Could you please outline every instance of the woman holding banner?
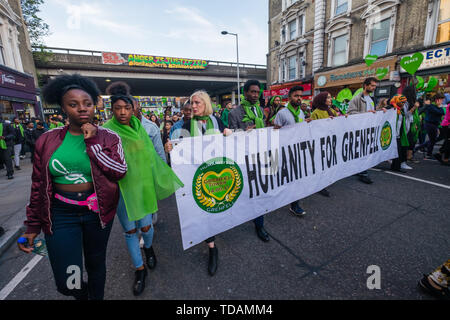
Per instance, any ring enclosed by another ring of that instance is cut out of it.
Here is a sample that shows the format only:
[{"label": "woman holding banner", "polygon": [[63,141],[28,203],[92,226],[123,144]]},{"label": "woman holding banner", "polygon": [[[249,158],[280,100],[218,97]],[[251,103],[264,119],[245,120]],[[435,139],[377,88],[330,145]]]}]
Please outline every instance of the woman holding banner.
[{"label": "woman holding banner", "polygon": [[[182,129],[183,129],[180,138],[183,138],[183,134],[191,137],[214,134],[223,134],[227,136],[233,133],[231,130],[225,127],[220,118],[213,115],[213,110],[211,100],[208,94],[204,91],[200,90],[193,93],[190,98],[190,102],[192,109],[193,115],[191,119],[183,124]],[[215,235],[205,240],[209,248],[209,252],[208,273],[212,276],[216,273],[218,265],[218,250],[215,244]],[[171,152],[173,148],[172,144],[169,139],[165,146],[167,152]]]},{"label": "woman holding banner", "polygon": [[104,128],[111,130],[118,134],[122,140],[124,153],[128,166],[128,172],[124,179],[119,181],[120,195],[117,213],[120,222],[124,230],[127,246],[136,270],[133,291],[136,297],[144,291],[147,273],[141,253],[138,232],[139,227],[144,241],[144,251],[146,258],[146,264],[149,269],[154,269],[156,265],[156,257],[152,246],[154,231],[152,224],[152,214],[158,211],[157,201],[166,198],[172,194],[183,184],[169,167],[157,154],[150,138],[138,118],[134,116],[134,104],[129,92],[129,88],[125,83],[119,82],[110,85],[107,89],[108,94],[112,94],[111,99],[113,118],[104,124]]},{"label": "woman holding banner", "polygon": [[[337,112],[332,108],[332,98],[330,93],[325,91],[320,93],[316,96],[314,98],[312,102],[312,107],[314,111],[311,114],[311,119],[314,120],[333,118],[338,116]],[[322,196],[330,197],[329,191],[325,188],[319,192]]]}]

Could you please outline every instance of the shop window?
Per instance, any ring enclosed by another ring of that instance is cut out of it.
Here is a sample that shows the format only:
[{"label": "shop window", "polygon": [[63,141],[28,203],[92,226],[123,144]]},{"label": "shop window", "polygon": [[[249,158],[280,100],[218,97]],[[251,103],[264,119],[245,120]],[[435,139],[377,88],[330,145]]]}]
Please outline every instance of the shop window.
[{"label": "shop window", "polygon": [[296,38],[297,36],[297,22],[298,21],[294,20],[290,22],[289,22],[288,26],[289,34],[289,40],[292,40]]},{"label": "shop window", "polygon": [[371,35],[370,54],[380,56],[386,55],[387,51],[388,44],[390,32],[390,25],[391,19],[389,18],[382,21],[375,23],[371,31]]},{"label": "shop window", "polygon": [[332,62],[333,66],[337,66],[345,64],[347,61],[347,50],[348,34],[344,34],[346,35],[339,36],[333,39],[333,58]]},{"label": "shop window", "polygon": [[440,43],[450,41],[450,0],[440,0],[439,10],[438,17],[438,21],[436,39],[436,43]]},{"label": "shop window", "polygon": [[342,13],[347,12],[348,8],[348,0],[336,0],[336,4],[335,15],[338,15]]},{"label": "shop window", "polygon": [[7,119],[8,120],[15,116],[15,114],[12,105],[10,101],[2,100],[0,100],[0,112],[2,115],[3,119]]},{"label": "shop window", "polygon": [[297,57],[295,56],[290,56],[288,62],[289,60],[289,80],[293,80],[297,78],[296,72],[297,66]]}]

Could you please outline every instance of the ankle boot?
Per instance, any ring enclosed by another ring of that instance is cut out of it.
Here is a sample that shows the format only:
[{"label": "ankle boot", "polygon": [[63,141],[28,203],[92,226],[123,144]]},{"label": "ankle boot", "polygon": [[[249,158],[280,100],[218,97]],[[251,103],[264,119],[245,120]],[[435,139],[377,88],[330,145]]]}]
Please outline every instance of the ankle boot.
[{"label": "ankle boot", "polygon": [[218,250],[215,244],[214,248],[209,248],[209,256],[208,271],[211,276],[212,276],[216,273],[218,265]]},{"label": "ankle boot", "polygon": [[148,249],[144,247],[144,252],[146,257],[146,261],[148,268],[152,270],[153,269],[156,267],[157,260],[152,246],[149,248]]},{"label": "ankle boot", "polygon": [[144,291],[145,287],[145,282],[147,274],[147,270],[144,265],[144,269],[142,270],[136,270],[135,274],[135,278],[133,286],[133,293],[135,296],[139,296]]}]

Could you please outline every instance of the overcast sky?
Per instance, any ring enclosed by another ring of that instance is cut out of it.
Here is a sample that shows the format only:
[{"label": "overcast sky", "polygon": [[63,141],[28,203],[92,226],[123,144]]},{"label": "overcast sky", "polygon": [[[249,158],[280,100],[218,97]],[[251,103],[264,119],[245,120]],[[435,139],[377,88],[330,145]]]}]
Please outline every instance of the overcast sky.
[{"label": "overcast sky", "polygon": [[51,35],[45,38],[44,42],[47,46],[115,52],[143,54],[225,61],[236,61],[235,36],[221,35],[222,29],[239,34],[239,50],[240,62],[262,64],[266,65],[266,56],[268,49],[268,0],[139,0],[94,0],[88,1],[58,0],[45,0],[39,15],[50,27]]}]

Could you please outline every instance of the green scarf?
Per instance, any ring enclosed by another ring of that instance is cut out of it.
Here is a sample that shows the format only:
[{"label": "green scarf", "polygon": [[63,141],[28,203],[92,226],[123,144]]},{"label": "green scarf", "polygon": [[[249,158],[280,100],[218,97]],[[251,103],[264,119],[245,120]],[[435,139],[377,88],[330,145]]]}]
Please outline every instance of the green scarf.
[{"label": "green scarf", "polygon": [[168,165],[158,156],[152,142],[138,119],[133,115],[130,121],[131,127],[119,123],[115,117],[105,123],[103,127],[107,128],[115,132],[120,136],[128,169],[126,176],[118,182],[125,204],[129,220],[134,221],[140,220],[149,214],[155,213],[158,210],[157,201],[166,198],[175,192],[178,188],[183,186],[183,184]]},{"label": "green scarf", "polygon": [[15,130],[18,126],[19,127],[21,134],[22,137],[24,137],[24,131],[23,127],[19,124],[20,125],[14,124],[12,125]]},{"label": "green scarf", "polygon": [[206,130],[205,135],[214,134],[216,134],[213,122],[210,117],[211,116],[193,116],[195,118],[191,119],[190,127],[190,131],[191,137],[197,136],[201,136],[202,135],[202,131],[201,127],[202,127],[201,123],[198,122],[202,120],[206,120]]},{"label": "green scarf", "polygon": [[228,124],[229,110],[226,108],[225,108],[222,113],[221,118],[222,121],[226,128],[227,126],[228,128]]},{"label": "green scarf", "polygon": [[[406,128],[405,121],[405,117],[402,111],[402,120],[401,127],[400,138],[401,146],[404,147],[408,147],[409,145],[409,141],[408,141]],[[397,127],[398,125],[398,119],[399,115],[397,115]]]},{"label": "green scarf", "polygon": [[300,120],[299,115],[301,111],[300,105],[295,111],[295,108],[291,105],[290,101],[287,106],[287,109],[291,112],[295,119],[295,122],[298,123],[303,122],[303,119],[301,119]]},{"label": "green scarf", "polygon": [[[1,140],[0,141],[0,149],[7,149],[7,147],[6,143],[4,139],[3,139]],[[0,122],[0,136],[4,135],[3,134],[3,123]]]},{"label": "green scarf", "polygon": [[413,136],[413,141],[416,142],[417,142],[420,132],[421,124],[421,120],[417,109],[416,109],[413,115],[413,122],[411,128],[411,132]]},{"label": "green scarf", "polygon": [[[264,122],[263,118],[264,116],[259,105],[259,102],[253,105],[250,102],[245,99],[244,98],[241,102],[242,107],[243,107],[246,114],[242,120],[243,122],[247,122],[252,121],[255,123],[257,129],[262,128],[264,128]],[[256,108],[257,115],[253,112],[252,107]]]},{"label": "green scarf", "polygon": [[278,112],[283,106],[280,104],[275,110],[275,112],[273,116],[271,117],[269,121],[272,122],[273,122],[276,117]]}]

